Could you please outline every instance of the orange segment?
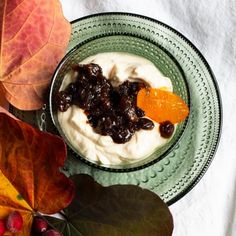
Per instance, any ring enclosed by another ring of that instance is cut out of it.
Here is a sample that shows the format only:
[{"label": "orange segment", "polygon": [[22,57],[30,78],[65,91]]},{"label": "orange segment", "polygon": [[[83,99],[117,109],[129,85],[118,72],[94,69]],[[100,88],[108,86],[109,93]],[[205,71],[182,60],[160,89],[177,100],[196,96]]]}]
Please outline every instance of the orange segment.
[{"label": "orange segment", "polygon": [[138,94],[137,99],[137,106],[143,110],[145,111],[146,115],[147,116],[155,121],[159,123],[166,121],[170,121],[174,124],[179,123],[185,119],[188,115],[189,113],[189,109],[185,102],[177,95],[171,92],[166,91],[159,89],[153,88],[149,88],[151,89],[141,89]]}]

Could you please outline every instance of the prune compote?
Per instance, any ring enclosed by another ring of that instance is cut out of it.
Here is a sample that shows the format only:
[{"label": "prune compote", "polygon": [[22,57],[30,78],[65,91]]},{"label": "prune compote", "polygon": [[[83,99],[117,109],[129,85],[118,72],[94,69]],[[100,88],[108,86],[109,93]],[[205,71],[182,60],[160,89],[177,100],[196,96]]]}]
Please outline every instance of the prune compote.
[{"label": "prune compote", "polygon": [[126,143],[131,139],[135,132],[141,129],[150,130],[154,128],[154,123],[149,119],[144,117],[146,113],[136,105],[137,95],[140,89],[149,87],[145,82],[132,82],[127,80],[117,87],[113,87],[110,81],[103,76],[102,69],[99,65],[92,63],[88,64],[80,64],[72,66],[72,69],[76,71],[78,75],[75,82],[69,84],[63,91],[59,91],[56,96],[56,103],[59,111],[64,112],[72,105],[75,105],[84,110],[84,111],[88,118],[88,122],[93,128],[96,133],[103,135],[109,135],[115,143]]}]

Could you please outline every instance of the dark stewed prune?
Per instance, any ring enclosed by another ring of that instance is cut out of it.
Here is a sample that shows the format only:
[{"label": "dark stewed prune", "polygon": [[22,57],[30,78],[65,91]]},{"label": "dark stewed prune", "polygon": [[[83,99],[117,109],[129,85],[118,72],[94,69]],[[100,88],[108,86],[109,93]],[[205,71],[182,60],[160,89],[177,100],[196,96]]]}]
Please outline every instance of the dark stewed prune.
[{"label": "dark stewed prune", "polygon": [[128,128],[126,128],[121,127],[115,132],[113,132],[111,136],[114,142],[117,143],[124,143],[129,141],[132,137],[133,133],[132,134]]},{"label": "dark stewed prune", "polygon": [[96,64],[92,63],[84,65],[83,64],[83,68],[86,76],[91,78],[92,77],[99,77],[97,76],[102,75],[102,70],[100,66]]},{"label": "dark stewed prune", "polygon": [[72,102],[72,95],[65,91],[59,91],[56,95],[56,99],[55,101],[58,108],[61,112],[65,112],[70,106]]},{"label": "dark stewed prune", "polygon": [[141,118],[141,117],[145,116],[145,112],[140,108],[138,107],[134,108],[136,109],[136,113],[137,117]]},{"label": "dark stewed prune", "polygon": [[78,92],[78,87],[76,83],[70,83],[67,87],[66,91],[73,96],[75,93],[76,95],[77,90]]},{"label": "dark stewed prune", "polygon": [[138,120],[138,124],[137,124],[140,129],[148,130],[152,130],[154,127],[154,123],[150,120],[146,118],[141,118]]},{"label": "dark stewed prune", "polygon": [[161,136],[165,138],[170,138],[172,135],[174,131],[174,125],[169,121],[165,121],[161,123],[160,124],[159,128]]}]

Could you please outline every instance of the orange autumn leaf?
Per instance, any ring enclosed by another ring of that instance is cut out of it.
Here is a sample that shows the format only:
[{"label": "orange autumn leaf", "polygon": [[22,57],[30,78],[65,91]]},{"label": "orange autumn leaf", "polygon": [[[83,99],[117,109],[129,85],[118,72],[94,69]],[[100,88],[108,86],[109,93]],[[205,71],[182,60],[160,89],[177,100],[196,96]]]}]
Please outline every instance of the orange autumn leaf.
[{"label": "orange autumn leaf", "polygon": [[[48,133],[42,132],[19,120],[13,118],[0,111],[0,171],[27,203],[29,207],[33,209],[33,211],[38,211],[47,214],[52,214],[58,212],[68,206],[72,200],[74,195],[74,185],[72,181],[59,171],[59,168],[63,166],[66,158],[66,148],[64,143],[61,138]],[[8,198],[13,201],[15,201],[15,194],[11,194],[14,199]],[[1,189],[0,191],[0,195],[2,195]]]},{"label": "orange autumn leaf", "polygon": [[166,121],[170,121],[174,124],[178,123],[182,121],[187,117],[189,113],[189,109],[185,102],[177,95],[171,92],[160,89],[153,88],[147,89],[149,90],[144,89],[140,90],[137,97],[137,106],[145,111],[146,116],[147,116],[155,121],[159,123]]},{"label": "orange autumn leaf", "polygon": [[0,90],[2,90],[0,97],[3,96],[13,105],[19,109],[26,110],[32,110],[41,108],[42,106],[46,91],[49,85],[51,77],[59,61],[64,55],[70,37],[71,27],[69,22],[64,18],[61,6],[59,0],[0,0]]}]

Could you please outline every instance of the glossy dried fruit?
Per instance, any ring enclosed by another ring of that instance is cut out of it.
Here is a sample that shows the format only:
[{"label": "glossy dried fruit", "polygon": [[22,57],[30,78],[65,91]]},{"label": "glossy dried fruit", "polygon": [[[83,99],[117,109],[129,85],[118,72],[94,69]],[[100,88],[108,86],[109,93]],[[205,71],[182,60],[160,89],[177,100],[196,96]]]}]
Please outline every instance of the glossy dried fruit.
[{"label": "glossy dried fruit", "polygon": [[174,126],[170,121],[167,121],[160,123],[159,130],[162,137],[166,138],[170,138],[172,135],[174,131]]},{"label": "glossy dried fruit", "polygon": [[174,124],[179,123],[185,119],[188,115],[189,113],[189,109],[185,102],[177,95],[171,92],[166,91],[159,89],[153,88],[149,88],[151,89],[141,89],[138,94],[137,99],[137,106],[143,110],[145,111],[146,116],[159,123],[163,122],[168,120]]},{"label": "glossy dried fruit", "polygon": [[63,112],[67,110],[70,106],[72,102],[72,95],[65,91],[61,91],[57,93],[56,96],[56,102],[59,109],[59,110]]},{"label": "glossy dried fruit", "polygon": [[130,131],[128,128],[119,128],[117,131],[112,133],[112,138],[114,142],[119,143],[124,143],[129,141],[132,137],[133,133],[131,132]]},{"label": "glossy dried fruit", "polygon": [[136,114],[139,118],[145,116],[145,112],[141,109],[138,107],[136,107]]},{"label": "glossy dried fruit", "polygon": [[148,130],[152,130],[154,127],[154,123],[150,120],[146,118],[140,118],[137,124],[140,129]]},{"label": "glossy dried fruit", "polygon": [[86,76],[92,77],[96,77],[100,75],[102,75],[102,71],[101,67],[96,64],[92,63],[91,63],[89,64],[88,64],[83,67],[85,71]]}]

